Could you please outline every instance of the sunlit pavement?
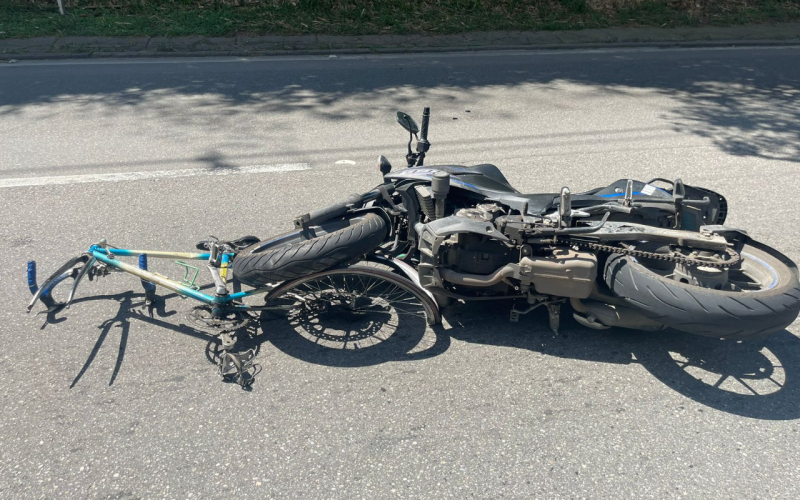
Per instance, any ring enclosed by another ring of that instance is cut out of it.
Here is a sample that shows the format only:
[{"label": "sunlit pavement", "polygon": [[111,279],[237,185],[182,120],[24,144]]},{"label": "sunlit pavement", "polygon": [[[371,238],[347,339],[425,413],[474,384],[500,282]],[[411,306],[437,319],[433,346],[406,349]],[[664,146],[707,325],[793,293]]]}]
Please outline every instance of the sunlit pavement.
[{"label": "sunlit pavement", "polygon": [[[589,331],[565,316],[560,336],[549,332],[546,315],[537,311],[510,324],[507,305],[456,306],[447,310],[441,330],[398,330],[378,351],[332,352],[313,344],[281,320],[264,321],[258,358],[264,368],[250,393],[221,382],[206,355],[210,340],[185,325],[191,302],[169,297],[150,317],[139,310],[144,297],[138,279],[120,275],[81,285],[74,307],[53,317],[26,315],[25,261],[36,258],[42,276],[104,237],[119,247],[188,250],[207,236],[271,235],[290,229],[292,217],[378,184],[377,155],[382,154],[401,167],[407,137],[393,118],[397,108],[419,116],[424,105],[432,108],[430,163],[497,163],[516,187],[525,192],[588,189],[621,178],[675,178],[723,192],[731,206],[728,222],[800,261],[794,201],[800,180],[800,48],[515,52],[290,58],[20,63],[0,67],[0,246],[5,254],[0,369],[0,497],[233,497],[343,498],[586,497],[797,498],[800,494],[800,342],[797,324],[761,343],[726,343],[673,332]],[[178,277],[183,270],[167,262],[155,270]]]}]

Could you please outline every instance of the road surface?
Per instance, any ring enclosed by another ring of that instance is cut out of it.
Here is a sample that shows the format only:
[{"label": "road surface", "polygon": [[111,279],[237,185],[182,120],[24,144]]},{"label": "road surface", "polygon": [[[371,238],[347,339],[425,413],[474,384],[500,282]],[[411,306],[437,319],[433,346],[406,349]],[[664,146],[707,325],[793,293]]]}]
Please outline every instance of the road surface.
[{"label": "road surface", "polygon": [[[800,489],[800,325],[755,344],[714,341],[673,332],[588,331],[566,316],[559,336],[549,331],[543,311],[509,322],[507,306],[456,307],[446,312],[444,329],[397,333],[406,349],[327,354],[275,322],[266,327],[259,357],[264,369],[250,393],[220,382],[206,355],[208,339],[185,325],[191,302],[171,297],[150,317],[140,312],[141,286],[132,276],[113,276],[81,286],[77,304],[46,322],[45,315],[26,315],[25,261],[37,259],[42,276],[102,238],[123,247],[186,250],[207,236],[272,235],[288,229],[292,217],[378,184],[377,156],[384,153],[398,168],[404,159],[406,135],[393,118],[399,108],[418,117],[424,105],[432,108],[429,163],[498,164],[516,187],[526,192],[588,189],[621,178],[676,178],[723,192],[730,204],[729,221],[799,261],[796,206],[800,173],[800,47],[767,48],[518,52],[369,56],[27,62],[0,66],[0,247],[5,255],[0,363],[0,497],[217,498],[799,498]],[[157,270],[176,276],[177,266],[164,264]]]}]

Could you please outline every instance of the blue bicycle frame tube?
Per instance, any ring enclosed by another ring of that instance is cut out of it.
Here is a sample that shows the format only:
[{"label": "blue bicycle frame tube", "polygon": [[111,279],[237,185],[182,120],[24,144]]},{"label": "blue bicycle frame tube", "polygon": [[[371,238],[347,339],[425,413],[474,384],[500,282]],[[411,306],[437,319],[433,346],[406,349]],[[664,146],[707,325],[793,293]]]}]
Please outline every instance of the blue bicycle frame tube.
[{"label": "blue bicycle frame tube", "polygon": [[[197,253],[175,252],[154,251],[125,249],[113,248],[109,249],[93,246],[90,250],[90,252],[98,252],[102,254],[108,254],[109,252],[116,256],[129,257],[138,256],[139,254],[143,254],[153,258],[183,259],[192,260],[206,260],[210,257],[210,253]],[[232,253],[224,254],[229,257],[233,255]]]},{"label": "blue bicycle frame tube", "polygon": [[[98,260],[142,279],[163,287],[170,290],[193,298],[207,304],[211,304],[215,303],[214,297],[202,293],[184,285],[152,273],[118,260],[108,257],[107,252],[102,252],[97,249],[93,249],[91,253]],[[116,251],[114,248],[113,255],[119,255]]]},{"label": "blue bicycle frame tube", "polygon": [[235,300],[241,298],[259,294],[265,291],[273,289],[271,288],[260,288],[247,291],[235,293],[228,296],[230,300]]},{"label": "blue bicycle frame tube", "polygon": [[[89,251],[96,259],[106,264],[138,277],[143,280],[163,287],[179,294],[190,297],[207,304],[214,305],[228,304],[235,300],[265,292],[271,288],[262,288],[221,296],[214,296],[205,294],[178,282],[139,268],[116,259],[117,256],[132,256],[145,255],[156,258],[175,258],[197,260],[206,260],[210,257],[210,253],[193,253],[150,251],[111,248],[107,249],[97,246],[92,246]],[[223,269],[227,269],[234,254],[225,252],[222,257]],[[250,309],[253,307],[243,304],[229,304],[235,309]],[[115,258],[109,257],[110,253]]]}]

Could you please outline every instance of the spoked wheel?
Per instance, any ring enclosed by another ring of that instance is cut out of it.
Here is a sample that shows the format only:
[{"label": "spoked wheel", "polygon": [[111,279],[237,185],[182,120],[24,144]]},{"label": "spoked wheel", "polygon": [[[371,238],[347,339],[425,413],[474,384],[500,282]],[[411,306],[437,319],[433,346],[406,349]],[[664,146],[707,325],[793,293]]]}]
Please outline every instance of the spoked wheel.
[{"label": "spoked wheel", "polygon": [[349,350],[371,347],[386,341],[403,329],[425,328],[426,324],[437,324],[440,320],[437,305],[429,295],[408,280],[390,272],[372,267],[352,266],[318,273],[283,284],[268,294],[265,300],[268,306],[288,307],[288,319],[294,330],[307,340],[327,348]]},{"label": "spoked wheel", "polygon": [[[623,255],[613,255],[608,258],[604,272],[605,282],[613,293],[646,316],[668,326],[691,333],[707,336],[740,340],[768,335],[786,327],[796,319],[800,310],[800,286],[797,268],[791,260],[766,245],[751,241],[742,250],[736,263],[728,268],[718,268],[711,266],[685,266],[656,258],[639,258]],[[656,248],[651,242],[636,246],[636,249],[657,253],[675,252],[677,250],[664,247]],[[692,258],[725,260],[728,256],[707,256],[693,254]]]}]

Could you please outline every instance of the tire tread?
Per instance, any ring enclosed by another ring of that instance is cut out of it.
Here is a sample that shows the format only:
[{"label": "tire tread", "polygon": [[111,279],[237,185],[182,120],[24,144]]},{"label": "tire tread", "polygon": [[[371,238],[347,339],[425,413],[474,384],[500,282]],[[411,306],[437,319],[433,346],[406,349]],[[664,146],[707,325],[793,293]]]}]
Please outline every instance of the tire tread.
[{"label": "tire tread", "polygon": [[258,287],[271,283],[286,281],[306,276],[329,268],[356,258],[377,248],[385,238],[388,230],[384,219],[377,214],[367,213],[362,220],[355,224],[310,240],[294,242],[255,254],[261,243],[257,243],[245,249],[236,256],[233,263],[233,270],[237,279],[246,285]]},{"label": "tire tread", "polygon": [[751,293],[744,293],[726,292],[681,284],[646,270],[639,262],[624,255],[612,255],[608,257],[604,269],[604,281],[613,293],[642,314],[663,324],[687,332],[705,336],[741,340],[764,337],[785,328],[795,320],[800,312],[800,300],[796,295],[799,287],[797,267],[787,257],[760,243],[752,242],[748,245],[769,261],[779,274],[781,280],[775,289]]}]

